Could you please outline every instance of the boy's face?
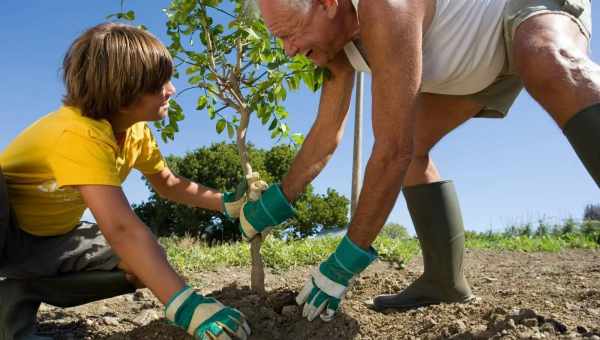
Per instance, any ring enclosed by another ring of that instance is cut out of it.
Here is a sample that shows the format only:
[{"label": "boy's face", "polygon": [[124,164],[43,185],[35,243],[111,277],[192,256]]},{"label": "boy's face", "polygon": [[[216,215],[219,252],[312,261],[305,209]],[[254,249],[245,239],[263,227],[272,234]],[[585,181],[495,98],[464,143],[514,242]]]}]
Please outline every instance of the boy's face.
[{"label": "boy's face", "polygon": [[169,100],[172,95],[174,95],[176,90],[173,84],[169,80],[158,93],[145,94],[128,110],[130,114],[134,116],[136,121],[155,121],[164,119],[168,115],[169,105]]}]

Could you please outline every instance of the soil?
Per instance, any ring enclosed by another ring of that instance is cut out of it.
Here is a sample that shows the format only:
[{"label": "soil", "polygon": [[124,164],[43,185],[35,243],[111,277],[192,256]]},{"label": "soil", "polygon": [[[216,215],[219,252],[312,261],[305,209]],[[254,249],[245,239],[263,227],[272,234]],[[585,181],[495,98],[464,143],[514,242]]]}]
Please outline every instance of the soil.
[{"label": "soil", "polygon": [[[377,312],[369,308],[370,299],[378,294],[398,292],[419,276],[422,270],[422,261],[417,257],[402,269],[396,264],[376,262],[358,279],[350,290],[337,316],[332,322],[326,323],[318,319],[310,323],[302,318],[300,309],[293,304],[293,297],[301,288],[310,268],[302,267],[285,272],[267,272],[267,297],[258,297],[248,289],[250,268],[222,268],[215,271],[199,273],[187,278],[204,294],[212,295],[224,303],[240,309],[248,318],[253,330],[252,339],[523,339],[570,339],[583,338],[600,340],[600,250],[569,250],[556,253],[532,253],[501,251],[466,251],[465,272],[478,299],[466,304],[444,304],[403,311],[391,311]],[[135,293],[68,309],[62,309],[43,305],[38,316],[40,332],[58,339],[192,339],[183,332],[164,320],[161,304],[145,289]]]}]

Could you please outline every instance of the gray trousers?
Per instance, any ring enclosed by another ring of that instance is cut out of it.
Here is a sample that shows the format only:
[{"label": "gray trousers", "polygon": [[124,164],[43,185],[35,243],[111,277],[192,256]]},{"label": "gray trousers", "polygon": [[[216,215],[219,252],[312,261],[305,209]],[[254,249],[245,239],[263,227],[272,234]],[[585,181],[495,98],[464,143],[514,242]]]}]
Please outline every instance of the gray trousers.
[{"label": "gray trousers", "polygon": [[87,271],[109,271],[116,268],[120,260],[109,245],[96,224],[86,222],[82,222],[67,234],[56,236],[35,236],[28,233],[19,228],[17,219],[10,208],[9,199],[4,178],[0,168],[0,277],[13,278],[18,279],[56,276],[60,274]]}]

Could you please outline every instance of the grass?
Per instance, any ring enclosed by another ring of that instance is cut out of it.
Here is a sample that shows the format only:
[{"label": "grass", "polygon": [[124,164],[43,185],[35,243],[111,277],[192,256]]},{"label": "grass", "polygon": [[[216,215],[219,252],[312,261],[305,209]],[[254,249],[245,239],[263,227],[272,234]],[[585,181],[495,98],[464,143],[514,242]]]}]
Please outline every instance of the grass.
[{"label": "grass", "polygon": [[[191,237],[174,237],[160,238],[161,243],[165,248],[170,261],[178,270],[193,272],[214,269],[219,266],[245,266],[250,265],[250,257],[249,244],[241,242],[210,247]],[[335,249],[341,238],[337,237],[324,237],[316,239],[306,239],[291,241],[286,241],[273,238],[269,238],[263,244],[261,252],[266,266],[278,270],[286,270],[298,266],[314,265],[326,259]],[[411,239],[402,239],[380,238],[373,245],[378,251],[381,260],[400,263],[407,261],[419,251],[418,241]]]},{"label": "grass", "polygon": [[599,246],[594,240],[587,236],[582,234],[568,234],[557,236],[552,235],[532,236],[506,236],[492,237],[484,236],[472,238],[467,238],[466,245],[467,249],[478,249],[501,250],[533,252],[539,251],[546,252],[556,252],[565,249],[595,249]]},{"label": "grass", "polygon": [[[555,252],[565,249],[595,249],[600,247],[600,224],[591,226],[586,224],[578,225],[565,224],[567,226],[541,227],[534,231],[530,226],[508,228],[505,232],[495,233],[484,233],[466,232],[466,248],[471,249],[502,250],[532,252],[540,251]],[[241,242],[210,247],[192,237],[178,237],[174,236],[159,239],[166,250],[171,263],[181,272],[195,272],[215,269],[220,266],[250,266],[249,244]],[[286,241],[271,237],[263,244],[262,252],[265,265],[275,270],[286,270],[294,267],[318,264],[333,252],[340,241],[340,237],[328,237]],[[413,238],[392,238],[381,235],[374,244],[381,260],[403,264],[419,253],[420,248],[417,240]]]}]

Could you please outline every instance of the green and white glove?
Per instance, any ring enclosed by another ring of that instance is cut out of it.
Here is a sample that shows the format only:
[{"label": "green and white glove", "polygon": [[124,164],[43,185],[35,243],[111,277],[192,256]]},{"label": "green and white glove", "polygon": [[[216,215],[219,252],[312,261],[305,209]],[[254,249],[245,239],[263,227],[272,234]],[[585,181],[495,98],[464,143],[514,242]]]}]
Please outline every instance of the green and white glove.
[{"label": "green and white glove", "polygon": [[238,184],[234,192],[227,192],[223,193],[222,200],[223,212],[229,219],[233,220],[239,218],[240,211],[243,204],[246,200],[246,193],[248,188],[247,179],[242,179]]},{"label": "green and white glove", "polygon": [[367,252],[351,241],[346,235],[338,246],[336,250],[325,262],[321,263],[319,267],[313,269],[310,277],[296,299],[298,305],[304,304],[303,314],[310,322],[320,315],[321,319],[325,321],[331,321],[339,307],[342,298],[345,294],[352,279],[366,268],[376,259],[377,255],[376,251],[371,247]]},{"label": "green and white glove", "polygon": [[225,306],[215,299],[196,293],[191,287],[187,286],[173,295],[165,308],[165,315],[167,319],[185,330],[196,339],[205,340],[212,340],[217,339],[221,340],[242,339],[246,339],[252,333],[244,315],[236,309]]},{"label": "green and white glove", "polygon": [[256,201],[249,200],[244,203],[240,212],[240,225],[243,237],[247,240],[252,240],[258,233],[266,233],[273,227],[283,222],[289,218],[294,216],[295,212],[293,208],[285,197],[279,184],[273,184],[264,191]]}]

